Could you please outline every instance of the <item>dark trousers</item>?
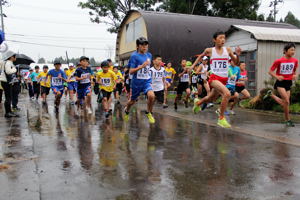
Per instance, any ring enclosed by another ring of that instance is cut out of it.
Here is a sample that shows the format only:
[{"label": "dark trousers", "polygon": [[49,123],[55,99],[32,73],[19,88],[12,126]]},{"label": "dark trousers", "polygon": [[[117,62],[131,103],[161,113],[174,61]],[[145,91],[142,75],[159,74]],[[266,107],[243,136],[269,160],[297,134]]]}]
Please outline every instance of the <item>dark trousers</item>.
[{"label": "dark trousers", "polygon": [[36,99],[38,99],[40,94],[40,84],[38,82],[34,81],[33,83],[33,87],[34,95],[36,95]]},{"label": "dark trousers", "polygon": [[5,108],[5,112],[6,114],[11,112],[11,108],[12,94],[12,88],[11,86],[13,85],[11,85],[6,82],[1,82],[2,87],[4,91],[5,97],[5,104],[4,102]]},{"label": "dark trousers", "polygon": [[33,86],[32,83],[28,83],[28,89],[30,98],[34,96]]},{"label": "dark trousers", "polygon": [[20,83],[14,83],[12,86],[12,106],[13,108],[17,108],[18,106],[17,107],[18,103],[18,97],[21,90],[21,86]]},{"label": "dark trousers", "polygon": [[2,103],[2,99],[3,91],[4,90],[0,89],[0,103]]}]

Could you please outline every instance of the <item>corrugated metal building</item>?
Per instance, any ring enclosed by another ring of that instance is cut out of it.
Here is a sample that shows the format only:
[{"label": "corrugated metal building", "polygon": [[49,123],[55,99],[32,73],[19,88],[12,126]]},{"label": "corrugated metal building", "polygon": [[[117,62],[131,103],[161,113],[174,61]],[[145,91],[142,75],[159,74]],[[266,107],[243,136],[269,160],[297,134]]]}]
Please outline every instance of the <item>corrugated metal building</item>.
[{"label": "corrugated metal building", "polygon": [[127,64],[130,54],[136,49],[135,42],[136,38],[143,36],[149,39],[150,45],[150,52],[154,54],[159,54],[163,57],[164,61],[169,61],[173,62],[175,67],[177,67],[181,58],[189,58],[202,52],[205,48],[213,46],[212,35],[217,31],[227,31],[233,25],[240,25],[283,28],[294,29],[297,27],[288,24],[235,19],[227,18],[213,17],[194,15],[189,15],[173,13],[142,11],[130,11],[126,16],[122,22],[117,36],[116,49],[116,61],[123,65]]},{"label": "corrugated metal building", "polygon": [[[283,56],[283,48],[286,43],[291,42],[297,43],[296,44],[298,51],[300,51],[300,29],[272,28],[268,27],[248,26],[240,25],[233,25],[231,29],[228,32],[226,46],[234,47],[239,46],[243,49],[243,53],[240,59],[246,62],[247,66],[249,80],[248,83],[248,88],[252,94],[257,94],[261,89],[265,87],[264,81],[271,79],[268,73],[270,67],[275,60]],[[296,54],[296,58],[300,60],[300,52]]]}]

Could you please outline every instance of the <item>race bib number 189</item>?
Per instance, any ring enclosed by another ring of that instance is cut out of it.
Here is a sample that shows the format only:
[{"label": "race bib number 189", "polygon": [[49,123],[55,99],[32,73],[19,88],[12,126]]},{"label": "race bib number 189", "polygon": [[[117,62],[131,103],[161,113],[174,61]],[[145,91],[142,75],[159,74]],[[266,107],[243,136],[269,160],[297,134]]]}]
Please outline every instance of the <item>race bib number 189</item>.
[{"label": "race bib number 189", "polygon": [[294,68],[294,63],[281,63],[280,68],[280,74],[285,75],[293,74]]}]

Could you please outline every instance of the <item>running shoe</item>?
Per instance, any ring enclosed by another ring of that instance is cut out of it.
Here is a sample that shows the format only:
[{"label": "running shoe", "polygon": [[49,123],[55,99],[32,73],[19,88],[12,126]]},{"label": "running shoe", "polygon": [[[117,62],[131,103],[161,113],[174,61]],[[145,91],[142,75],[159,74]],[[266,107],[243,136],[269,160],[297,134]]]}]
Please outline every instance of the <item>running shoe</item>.
[{"label": "running shoe", "polygon": [[198,104],[199,100],[200,101],[197,97],[194,101],[194,105],[193,110],[194,114],[196,114],[200,112],[201,110],[201,108]]},{"label": "running shoe", "polygon": [[219,116],[220,116],[220,109],[218,109],[214,112]]},{"label": "running shoe", "polygon": [[88,107],[87,110],[88,114],[92,114],[92,110],[91,107]]},{"label": "running shoe", "polygon": [[295,124],[290,120],[289,120],[285,122],[286,126],[289,127],[295,127]]},{"label": "running shoe", "polygon": [[265,100],[271,96],[272,94],[272,90],[268,90],[266,94],[263,98],[263,100]]},{"label": "running shoe", "polygon": [[225,117],[222,119],[220,119],[219,117],[218,122],[217,124],[222,127],[225,128],[231,128],[231,126],[228,122]]},{"label": "running shoe", "polygon": [[207,106],[207,108],[210,108],[214,106],[214,104],[212,103],[208,103]]},{"label": "running shoe", "polygon": [[146,115],[148,118],[150,124],[154,124],[155,122],[155,120],[151,113],[149,112],[150,113],[146,113]]},{"label": "running shoe", "polygon": [[127,122],[129,121],[129,113],[126,109],[126,108],[125,106],[124,113],[125,113],[124,117],[124,121]]},{"label": "running shoe", "polygon": [[203,103],[201,109],[202,111],[206,109],[208,106],[208,104],[207,103]]},{"label": "running shoe", "polygon": [[75,102],[73,101],[70,102],[71,105],[75,105]]},{"label": "running shoe", "polygon": [[163,104],[163,107],[164,109],[169,107],[168,106],[167,104]]},{"label": "running shoe", "polygon": [[231,115],[235,115],[236,114],[233,110],[229,110],[228,113]]}]

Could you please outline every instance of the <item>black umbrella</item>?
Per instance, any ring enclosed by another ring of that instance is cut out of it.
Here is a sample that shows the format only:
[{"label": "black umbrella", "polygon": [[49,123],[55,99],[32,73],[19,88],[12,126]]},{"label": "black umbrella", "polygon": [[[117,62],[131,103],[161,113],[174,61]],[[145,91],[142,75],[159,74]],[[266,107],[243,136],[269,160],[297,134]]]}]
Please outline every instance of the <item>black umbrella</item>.
[{"label": "black umbrella", "polygon": [[33,59],[32,59],[29,57],[23,54],[17,54],[16,57],[16,61],[13,63],[16,65],[20,64],[31,65],[29,64],[34,63]]},{"label": "black umbrella", "polygon": [[25,64],[21,64],[16,66],[19,70],[25,70],[23,69],[29,70],[30,68],[30,66]]}]

